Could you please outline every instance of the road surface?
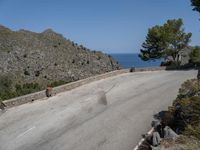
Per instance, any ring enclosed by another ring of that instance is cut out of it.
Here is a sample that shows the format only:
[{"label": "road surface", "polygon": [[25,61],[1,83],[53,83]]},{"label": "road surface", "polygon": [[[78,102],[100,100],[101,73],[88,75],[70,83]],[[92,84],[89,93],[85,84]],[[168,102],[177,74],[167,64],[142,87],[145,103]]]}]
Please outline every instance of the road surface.
[{"label": "road surface", "polygon": [[4,113],[0,113],[0,150],[132,150],[137,144],[141,137],[141,134],[145,133],[151,128],[150,125],[154,114],[167,108],[175,98],[181,83],[188,79],[196,77],[197,71],[158,71],[152,72],[130,73],[120,75],[91,83],[80,87],[73,90],[62,93],[48,99],[36,101],[30,104],[26,104],[9,109]]}]

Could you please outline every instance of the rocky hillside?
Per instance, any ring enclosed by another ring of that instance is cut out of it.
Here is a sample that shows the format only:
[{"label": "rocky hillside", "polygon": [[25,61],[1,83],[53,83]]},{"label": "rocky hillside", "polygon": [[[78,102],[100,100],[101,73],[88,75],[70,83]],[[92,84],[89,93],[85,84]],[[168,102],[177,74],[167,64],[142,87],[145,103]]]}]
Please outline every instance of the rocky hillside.
[{"label": "rocky hillside", "polygon": [[[4,26],[0,26],[0,80],[3,81],[0,84],[0,90],[5,89],[5,86],[9,86],[9,90],[14,91],[16,96],[16,90],[18,89],[22,90],[23,86],[36,86],[40,88],[38,89],[43,89],[50,85],[54,86],[70,82],[89,77],[95,75],[119,69],[118,63],[110,56],[97,51],[92,51],[67,39],[65,39],[62,35],[57,33],[50,29],[48,29],[41,33],[35,33],[30,31],[22,30],[16,31],[12,31]],[[6,83],[9,82],[9,85]],[[7,82],[3,84],[3,82]],[[1,92],[0,95],[1,98]]]}]

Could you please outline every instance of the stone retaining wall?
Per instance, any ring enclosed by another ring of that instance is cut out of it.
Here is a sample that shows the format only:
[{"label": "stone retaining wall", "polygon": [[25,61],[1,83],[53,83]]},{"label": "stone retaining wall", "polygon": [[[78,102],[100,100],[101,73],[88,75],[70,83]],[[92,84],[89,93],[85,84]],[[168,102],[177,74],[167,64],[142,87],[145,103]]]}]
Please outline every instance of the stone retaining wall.
[{"label": "stone retaining wall", "polygon": [[[129,72],[129,70],[125,69],[121,70],[118,70],[103,74],[91,77],[81,80],[67,84],[63,85],[53,88],[53,95],[55,95],[55,94],[70,90],[85,84],[92,83],[90,82],[96,81],[102,79],[103,79],[117,75]],[[12,107],[20,105],[27,103],[32,102],[36,100],[45,98],[46,96],[45,90],[44,90],[42,91],[41,91],[34,93],[18,97],[8,100],[2,102],[6,105],[7,108]]]},{"label": "stone retaining wall", "polygon": [[[81,80],[67,84],[63,85],[53,88],[53,95],[66,91],[71,90],[82,85],[90,83],[94,81],[101,80],[99,79],[104,79],[110,77],[129,72],[129,69],[121,69],[123,70],[118,70],[103,74],[91,77]],[[8,100],[2,102],[6,105],[7,108],[12,107],[20,105],[27,103],[32,102],[36,100],[45,98],[46,96],[45,90],[41,91],[34,93],[23,96],[22,96]],[[149,68],[136,68],[135,67],[134,72],[149,71],[158,71],[167,69],[164,67],[151,67]]]},{"label": "stone retaining wall", "polygon": [[147,67],[145,68],[135,68],[135,72],[149,71],[157,71],[166,70],[166,67]]}]

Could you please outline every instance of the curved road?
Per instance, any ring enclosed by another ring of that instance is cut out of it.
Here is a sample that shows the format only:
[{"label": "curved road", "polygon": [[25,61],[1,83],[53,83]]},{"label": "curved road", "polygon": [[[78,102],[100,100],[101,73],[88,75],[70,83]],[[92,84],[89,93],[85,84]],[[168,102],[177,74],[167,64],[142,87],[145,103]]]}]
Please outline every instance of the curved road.
[{"label": "curved road", "polygon": [[141,134],[146,133],[150,128],[150,124],[154,114],[168,107],[176,96],[181,83],[188,79],[196,77],[197,71],[162,71],[133,73],[129,73],[97,81],[57,95],[46,100],[36,101],[31,104],[26,104],[12,108],[3,113],[0,112],[0,150],[132,150],[137,144],[141,137]]}]

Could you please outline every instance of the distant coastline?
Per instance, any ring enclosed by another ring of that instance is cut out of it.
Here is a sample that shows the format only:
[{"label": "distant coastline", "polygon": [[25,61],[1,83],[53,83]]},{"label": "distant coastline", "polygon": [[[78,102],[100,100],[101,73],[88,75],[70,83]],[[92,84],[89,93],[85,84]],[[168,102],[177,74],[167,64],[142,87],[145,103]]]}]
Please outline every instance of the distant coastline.
[{"label": "distant coastline", "polygon": [[125,69],[133,67],[153,67],[160,66],[162,60],[150,61],[143,61],[138,57],[138,53],[112,53],[110,54],[117,62],[118,60],[118,62],[121,66],[122,67]]}]

